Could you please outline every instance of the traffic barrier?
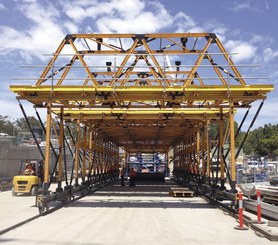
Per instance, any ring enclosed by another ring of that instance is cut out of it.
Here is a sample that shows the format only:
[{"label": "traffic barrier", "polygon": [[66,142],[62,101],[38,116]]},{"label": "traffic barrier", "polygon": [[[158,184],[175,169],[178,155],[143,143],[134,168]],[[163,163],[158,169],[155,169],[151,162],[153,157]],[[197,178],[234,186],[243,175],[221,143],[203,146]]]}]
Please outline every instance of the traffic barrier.
[{"label": "traffic barrier", "polygon": [[260,224],[264,224],[267,222],[262,221],[261,218],[261,193],[259,189],[257,189],[257,222],[252,222],[255,223]]},{"label": "traffic barrier", "polygon": [[238,195],[239,207],[239,225],[235,227],[234,228],[238,230],[248,230],[249,228],[243,225],[243,193],[241,192],[240,191]]}]

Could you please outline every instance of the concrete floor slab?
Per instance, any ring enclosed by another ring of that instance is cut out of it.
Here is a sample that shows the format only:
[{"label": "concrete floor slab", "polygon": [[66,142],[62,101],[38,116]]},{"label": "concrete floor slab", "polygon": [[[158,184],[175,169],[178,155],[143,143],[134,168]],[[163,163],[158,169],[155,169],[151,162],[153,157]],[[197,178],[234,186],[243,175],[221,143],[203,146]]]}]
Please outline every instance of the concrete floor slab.
[{"label": "concrete floor slab", "polygon": [[[160,245],[187,244],[271,244],[272,242],[258,235],[252,230],[244,231],[240,231],[233,229],[237,224],[235,219],[208,203],[200,197],[186,198],[179,198],[173,197],[168,194],[172,183],[169,182],[149,185],[146,183],[138,183],[136,187],[120,187],[119,184],[107,187],[97,192],[83,198],[49,215],[44,216],[16,229],[4,234],[0,238],[0,243],[5,244],[70,244],[74,245],[85,244],[106,245],[115,244],[127,245],[144,244]],[[13,214],[10,214],[12,219]]]}]

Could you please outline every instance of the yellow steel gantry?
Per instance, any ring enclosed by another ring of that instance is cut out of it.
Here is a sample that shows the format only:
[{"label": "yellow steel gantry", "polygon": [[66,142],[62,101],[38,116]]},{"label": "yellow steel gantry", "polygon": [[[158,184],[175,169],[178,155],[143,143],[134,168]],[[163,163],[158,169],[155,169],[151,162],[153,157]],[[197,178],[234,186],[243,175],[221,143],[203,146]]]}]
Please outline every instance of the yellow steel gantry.
[{"label": "yellow steel gantry", "polygon": [[[206,178],[210,178],[211,142],[209,136],[209,128],[212,123],[219,123],[220,145],[222,149],[229,130],[231,186],[235,188],[234,114],[237,109],[249,107],[254,101],[266,99],[267,93],[273,90],[273,85],[265,84],[248,84],[242,76],[218,38],[214,33],[168,33],[166,34],[74,34],[66,35],[34,85],[13,85],[9,87],[17,95],[17,99],[30,101],[36,108],[47,108],[46,145],[44,179],[45,187],[49,181],[50,130],[53,125],[51,116],[56,115],[60,122],[59,182],[62,178],[63,132],[64,124],[68,122],[77,124],[77,139],[75,143],[75,172],[76,186],[80,175],[85,178],[87,168],[92,166],[93,173],[105,173],[118,168],[119,154],[119,146],[127,153],[136,152],[159,152],[168,153],[170,149],[174,149],[174,169]],[[221,181],[224,182],[224,174],[223,151],[220,151],[221,167]],[[81,153],[83,154],[83,167],[79,167],[80,157],[76,157]],[[224,129],[224,121],[229,121],[228,128]]]}]

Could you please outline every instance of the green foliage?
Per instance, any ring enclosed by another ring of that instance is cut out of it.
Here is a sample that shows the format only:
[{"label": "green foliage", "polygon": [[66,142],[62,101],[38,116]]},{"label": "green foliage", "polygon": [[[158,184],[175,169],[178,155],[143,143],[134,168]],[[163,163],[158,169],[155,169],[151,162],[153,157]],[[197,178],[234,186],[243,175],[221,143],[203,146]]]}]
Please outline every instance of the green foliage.
[{"label": "green foliage", "polygon": [[[18,133],[19,132],[29,132],[29,129],[27,124],[25,118],[21,118],[17,119],[14,121],[12,121],[10,117],[0,115],[0,133],[5,133],[9,135],[15,135],[15,137]],[[34,117],[28,117],[30,124],[32,128],[41,127],[39,121]]]},{"label": "green foliage", "polygon": [[[218,138],[219,125],[218,123],[216,124],[210,124],[210,127],[209,136],[211,140],[214,140]],[[224,123],[224,128],[223,126],[224,133],[226,129],[228,124],[228,123],[227,119]],[[239,123],[235,122],[235,128],[234,126],[235,133],[237,132],[238,128],[238,124]]]},{"label": "green foliage", "polygon": [[16,129],[15,129],[12,121],[11,121],[10,117],[6,116],[4,116],[0,115],[0,133],[5,133],[9,135],[13,135],[14,134]]},{"label": "green foliage", "polygon": [[[266,124],[265,123],[264,127],[260,127],[250,132],[244,145],[243,148],[244,153],[248,155],[254,155],[263,156],[274,157],[278,156],[278,125]],[[213,140],[217,139],[218,133],[219,124],[210,124],[210,139]],[[240,131],[236,139],[236,147],[239,147],[245,135],[245,132]],[[235,121],[235,134],[238,129],[238,125]],[[227,126],[227,120],[224,125],[224,131]],[[229,142],[229,136],[227,140]]]},{"label": "green foliage", "polygon": [[[24,131],[28,132],[29,130],[27,123],[25,119],[26,118],[18,118],[20,119],[16,119],[15,124],[16,127],[18,131]],[[28,117],[28,120],[32,128],[41,127],[40,123],[35,117],[31,116],[32,117]]]},{"label": "green foliage", "polygon": [[260,127],[256,129],[249,133],[248,137],[244,146],[243,149],[246,154],[252,154],[262,156],[266,156],[273,157],[278,156],[278,125],[266,124],[265,123],[264,127]]}]

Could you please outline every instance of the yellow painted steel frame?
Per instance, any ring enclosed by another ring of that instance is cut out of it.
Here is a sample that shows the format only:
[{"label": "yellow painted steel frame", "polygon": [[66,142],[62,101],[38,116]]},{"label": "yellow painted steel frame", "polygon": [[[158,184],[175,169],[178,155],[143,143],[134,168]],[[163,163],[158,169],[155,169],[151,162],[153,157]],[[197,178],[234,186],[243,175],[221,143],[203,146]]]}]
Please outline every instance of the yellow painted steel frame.
[{"label": "yellow painted steel frame", "polygon": [[[17,94],[17,99],[30,101],[36,107],[47,108],[46,153],[44,176],[44,185],[48,185],[49,167],[51,115],[53,112],[60,120],[59,162],[58,181],[62,179],[62,144],[64,122],[76,124],[77,130],[77,139],[75,143],[75,186],[81,174],[84,179],[89,170],[94,174],[104,173],[118,168],[119,158],[119,147],[124,148],[124,166],[129,154],[133,152],[155,152],[168,153],[170,149],[174,149],[174,169],[197,175],[201,174],[203,178],[210,178],[210,152],[212,143],[209,137],[209,124],[219,124],[220,138],[220,148],[222,149],[226,138],[223,134],[223,121],[229,121],[231,157],[230,169],[233,185],[235,180],[234,121],[234,114],[238,109],[250,107],[254,101],[266,99],[266,94],[274,89],[272,84],[247,84],[218,38],[214,33],[167,33],[163,34],[72,34],[66,35],[34,85],[11,85],[10,90]],[[224,182],[224,174],[223,151],[220,150],[221,181]],[[82,157],[83,165],[79,168],[79,153]]]}]

